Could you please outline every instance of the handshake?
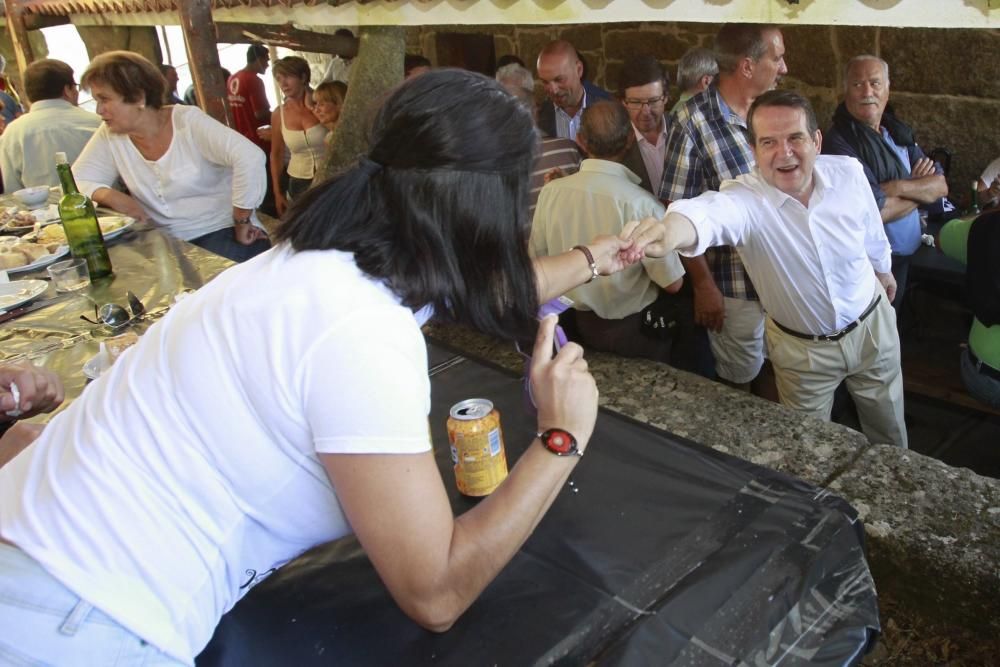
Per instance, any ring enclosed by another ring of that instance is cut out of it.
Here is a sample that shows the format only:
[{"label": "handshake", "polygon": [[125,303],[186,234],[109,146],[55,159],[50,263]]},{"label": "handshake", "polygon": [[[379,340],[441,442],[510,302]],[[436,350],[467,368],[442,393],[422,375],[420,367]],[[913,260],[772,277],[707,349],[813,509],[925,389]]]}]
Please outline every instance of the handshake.
[{"label": "handshake", "polygon": [[[591,251],[598,273],[603,276],[611,275],[646,258],[659,258],[678,248],[694,245],[697,239],[694,227],[685,217],[677,215],[671,215],[663,220],[651,217],[638,221],[632,221],[626,224],[619,235],[603,235],[595,237],[586,247]],[[675,224],[678,219],[688,224]]]}]

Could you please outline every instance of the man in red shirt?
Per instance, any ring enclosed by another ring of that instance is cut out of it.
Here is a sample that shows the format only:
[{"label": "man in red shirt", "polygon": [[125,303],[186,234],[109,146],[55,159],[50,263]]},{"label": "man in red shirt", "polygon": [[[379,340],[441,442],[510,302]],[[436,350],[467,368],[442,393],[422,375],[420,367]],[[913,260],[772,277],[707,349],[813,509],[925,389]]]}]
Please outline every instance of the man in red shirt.
[{"label": "man in red shirt", "polygon": [[269,143],[259,137],[257,133],[257,128],[267,124],[270,120],[271,113],[263,82],[259,75],[264,74],[270,63],[268,48],[262,45],[254,44],[247,49],[247,65],[228,78],[228,101],[234,117],[236,131],[248,138],[268,154],[270,148]]},{"label": "man in red shirt", "polygon": [[[234,121],[234,129],[261,148],[269,160],[270,152],[270,141],[258,135],[258,128],[270,123],[271,111],[261,76],[270,66],[270,58],[268,48],[260,44],[252,44],[247,51],[247,65],[227,79],[228,100]],[[274,207],[270,179],[268,179],[268,191],[260,208],[270,215],[277,215]],[[270,173],[269,165],[266,165],[267,173]]]}]

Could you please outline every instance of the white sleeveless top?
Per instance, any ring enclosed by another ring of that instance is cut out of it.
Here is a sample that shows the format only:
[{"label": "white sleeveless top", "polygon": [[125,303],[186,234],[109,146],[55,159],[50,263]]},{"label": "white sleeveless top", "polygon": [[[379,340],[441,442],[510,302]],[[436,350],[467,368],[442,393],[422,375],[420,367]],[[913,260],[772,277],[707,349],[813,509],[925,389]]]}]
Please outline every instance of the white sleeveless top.
[{"label": "white sleeveless top", "polygon": [[278,112],[281,117],[281,129],[284,142],[290,153],[290,159],[287,169],[289,176],[296,178],[309,179],[313,178],[326,155],[326,145],[324,140],[328,130],[323,124],[318,124],[306,130],[290,130],[284,125],[283,108]]}]

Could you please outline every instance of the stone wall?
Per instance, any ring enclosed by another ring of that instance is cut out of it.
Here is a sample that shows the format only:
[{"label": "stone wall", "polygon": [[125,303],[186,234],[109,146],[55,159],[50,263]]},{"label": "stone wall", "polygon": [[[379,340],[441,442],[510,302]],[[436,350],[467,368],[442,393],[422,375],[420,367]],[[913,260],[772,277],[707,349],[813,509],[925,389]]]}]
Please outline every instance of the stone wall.
[{"label": "stone wall", "polygon": [[[891,63],[892,101],[900,117],[915,127],[920,144],[927,150],[941,145],[954,153],[949,181],[953,198],[962,204],[968,196],[969,185],[988,163],[1000,155],[1000,77],[996,76],[996,61],[1000,53],[1000,32],[980,29],[900,29],[869,27],[783,25],[789,73],[782,86],[800,90],[813,101],[822,127],[827,125],[842,92],[844,64],[853,56],[865,52],[879,55]],[[564,38],[574,43],[588,63],[590,78],[606,88],[614,89],[623,60],[636,53],[649,53],[661,59],[674,79],[677,61],[686,50],[695,46],[710,46],[718,25],[702,23],[625,23],[552,26],[427,26],[407,29],[407,52],[423,53],[437,65],[436,32],[492,33],[497,57],[509,53],[518,55],[533,69],[538,50],[551,39]]]}]

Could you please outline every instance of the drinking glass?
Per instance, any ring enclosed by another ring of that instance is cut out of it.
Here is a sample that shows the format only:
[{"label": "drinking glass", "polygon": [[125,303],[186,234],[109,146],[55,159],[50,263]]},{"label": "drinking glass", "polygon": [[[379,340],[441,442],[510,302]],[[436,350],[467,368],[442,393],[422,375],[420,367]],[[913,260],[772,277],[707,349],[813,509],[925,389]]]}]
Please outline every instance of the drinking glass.
[{"label": "drinking glass", "polygon": [[90,285],[90,277],[85,259],[72,259],[55,263],[48,267],[48,272],[52,279],[53,284],[58,292],[71,292],[83,289]]}]

